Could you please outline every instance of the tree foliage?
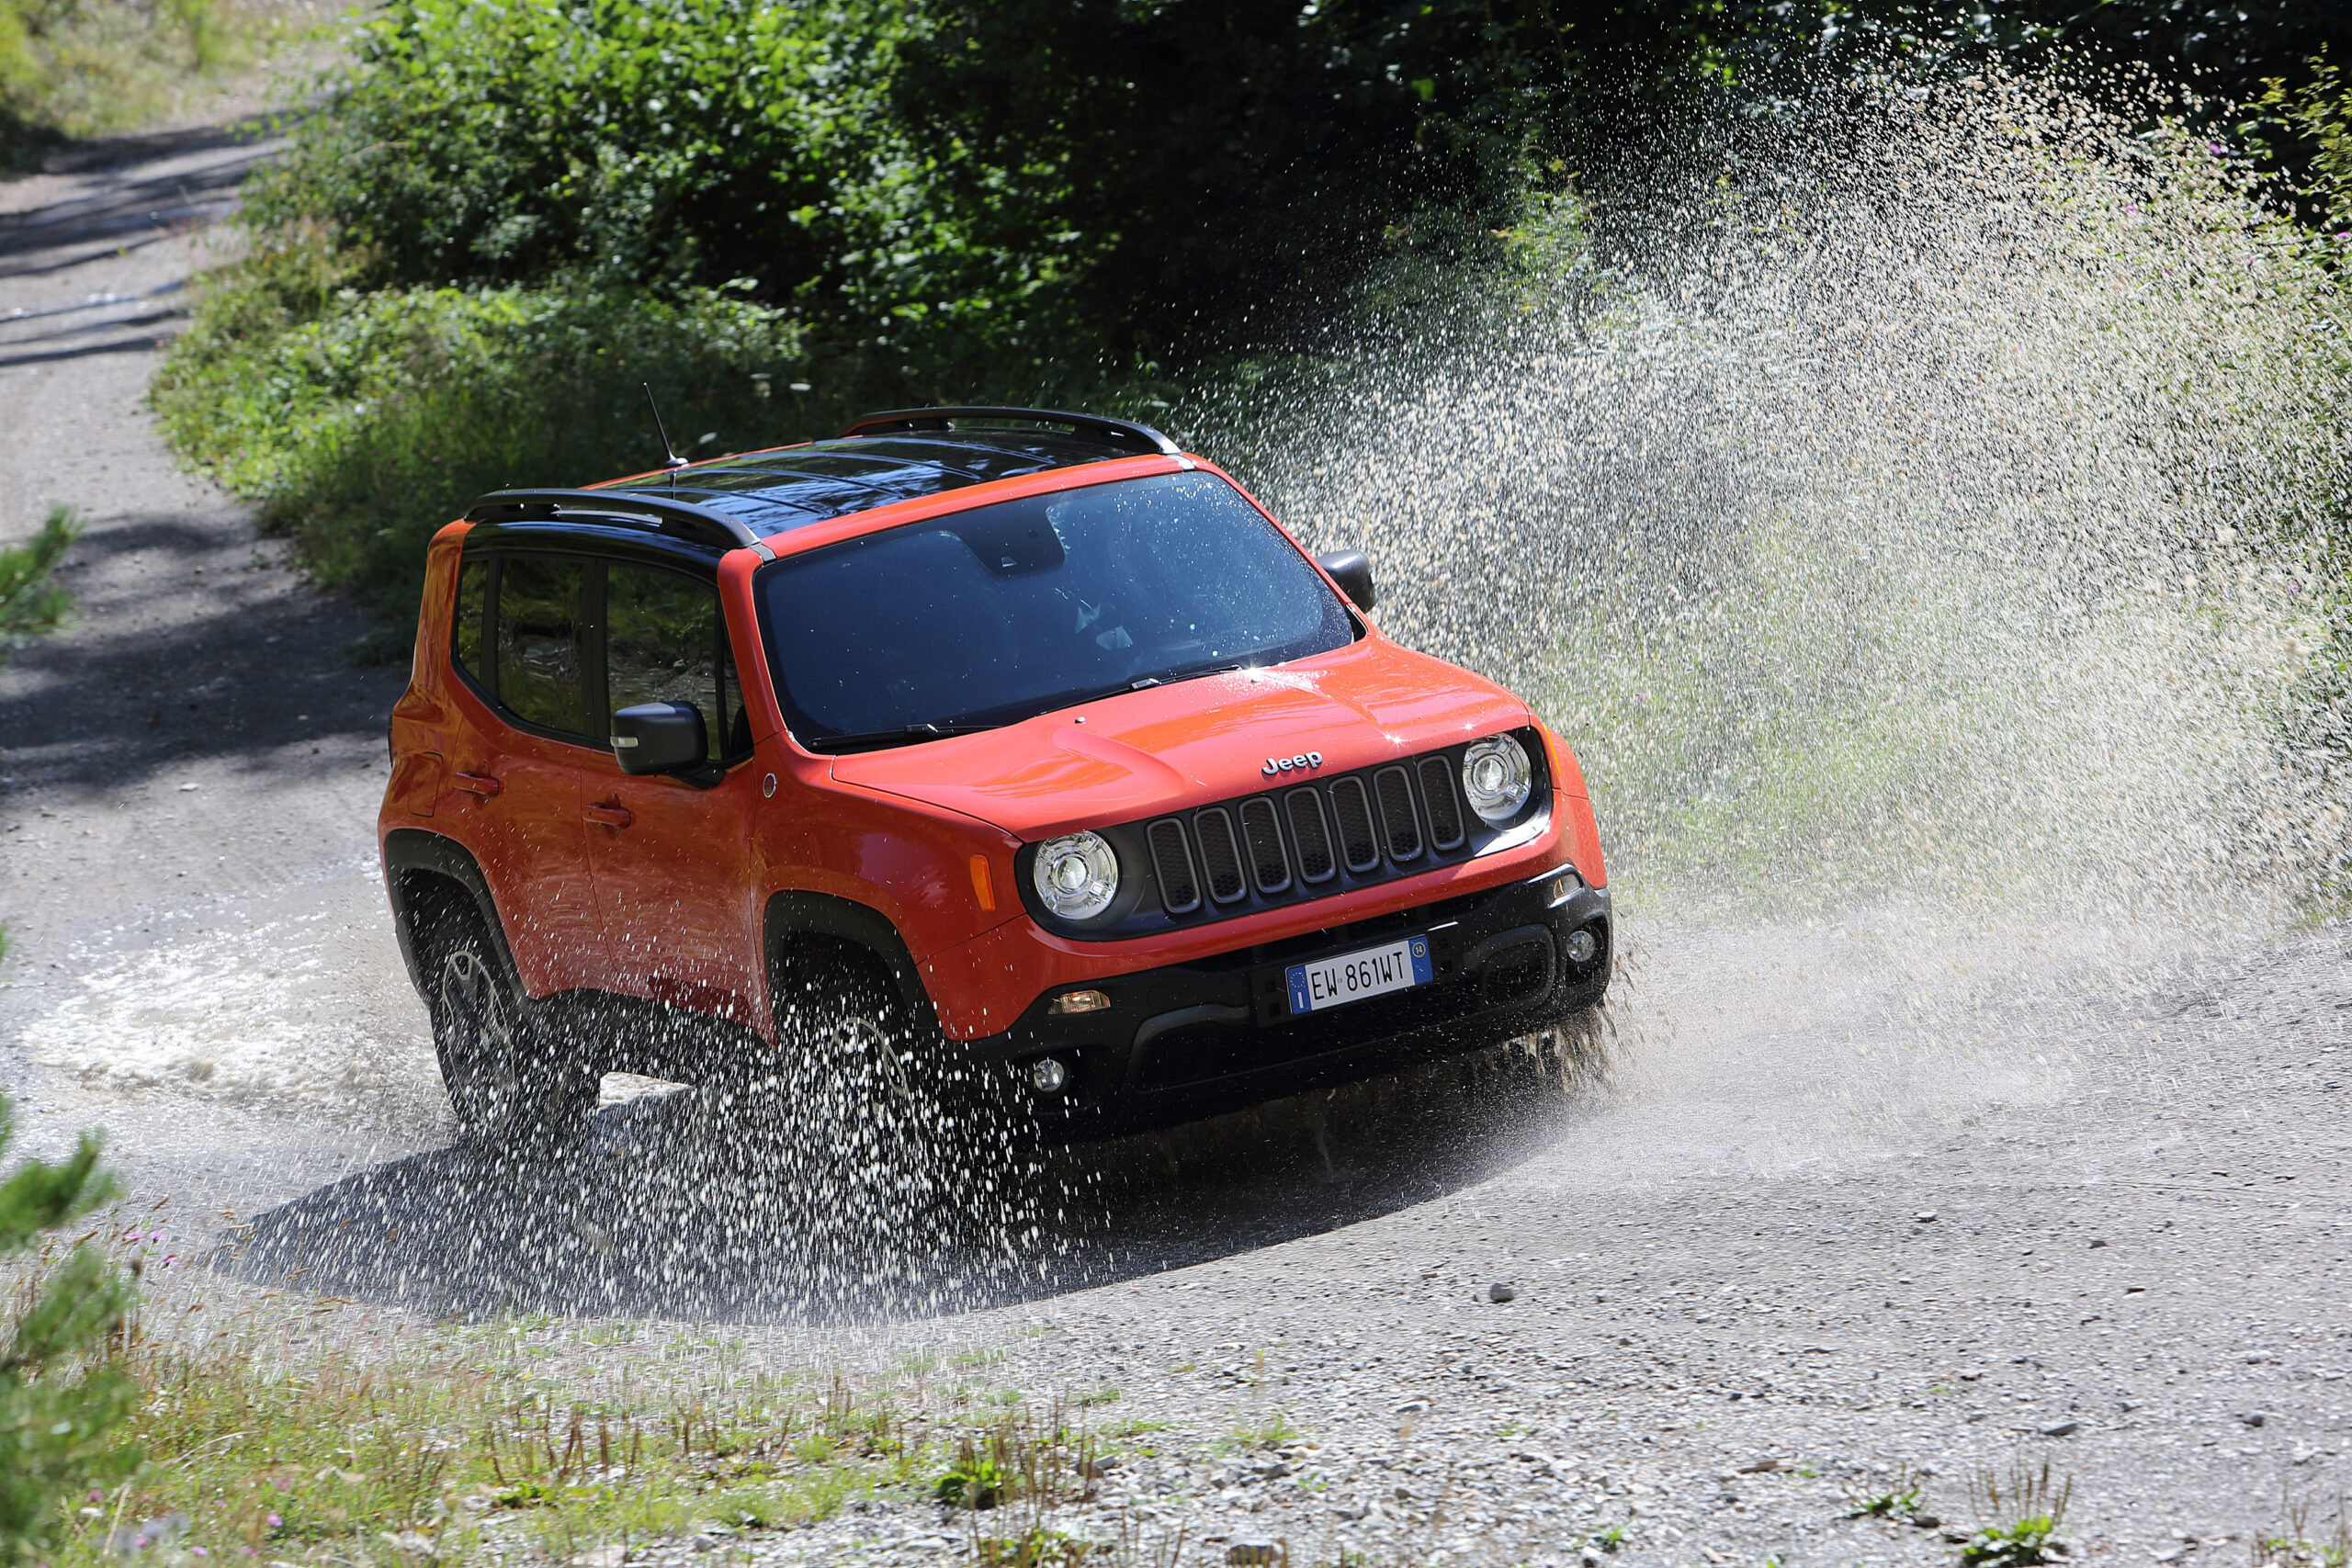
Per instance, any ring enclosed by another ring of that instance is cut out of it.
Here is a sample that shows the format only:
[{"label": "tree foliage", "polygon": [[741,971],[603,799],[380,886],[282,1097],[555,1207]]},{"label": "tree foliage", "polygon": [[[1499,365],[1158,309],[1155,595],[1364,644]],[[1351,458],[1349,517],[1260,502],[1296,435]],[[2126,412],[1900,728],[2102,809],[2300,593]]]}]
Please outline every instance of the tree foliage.
[{"label": "tree foliage", "polygon": [[73,510],[62,505],[51,508],[36,537],[24,544],[0,548],[0,661],[18,640],[57,630],[63,624],[73,601],[71,592],[49,581],[53,571],[82,530],[82,523]]},{"label": "tree foliage", "polygon": [[2352,229],[2352,84],[2324,53],[2312,61],[2310,77],[2298,88],[2284,77],[2271,77],[2250,107],[2251,118],[2241,129],[2247,141],[2278,169],[2309,171],[2301,180],[2291,182],[2290,194],[2309,216],[2343,239]]},{"label": "tree foliage", "polygon": [[[37,1269],[18,1288],[0,1362],[0,1562],[29,1562],[53,1546],[66,1520],[60,1501],[89,1485],[109,1483],[137,1468],[140,1453],[119,1440],[119,1430],[138,1404],[139,1386],[107,1348],[131,1302],[130,1285],[96,1247],[84,1243],[53,1266]],[[29,1158],[0,1187],[0,1259],[19,1258],[40,1245],[44,1235],[69,1224],[117,1195],[115,1181],[99,1168],[98,1143],[85,1134],[73,1155],[58,1164]],[[0,1151],[13,1137],[13,1107],[0,1099]]]}]

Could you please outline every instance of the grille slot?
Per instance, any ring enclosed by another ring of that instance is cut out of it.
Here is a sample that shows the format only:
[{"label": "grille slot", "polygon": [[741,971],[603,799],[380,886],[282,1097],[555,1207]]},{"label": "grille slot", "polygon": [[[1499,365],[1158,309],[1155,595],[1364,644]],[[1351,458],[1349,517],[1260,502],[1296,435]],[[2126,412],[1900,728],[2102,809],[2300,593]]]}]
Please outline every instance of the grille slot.
[{"label": "grille slot", "polygon": [[1213,807],[1195,814],[1194,828],[1209,897],[1217,903],[1230,903],[1242,897],[1248,889],[1231,817],[1223,807]]},{"label": "grille slot", "polygon": [[1283,891],[1291,886],[1292,877],[1273,801],[1261,795],[1243,802],[1238,809],[1241,828],[1254,880],[1261,892],[1271,895]]},{"label": "grille slot", "polygon": [[1171,915],[1190,912],[1200,906],[1201,895],[1182,823],[1170,818],[1152,824],[1148,835],[1164,911]]},{"label": "grille slot", "polygon": [[1343,778],[1334,782],[1329,790],[1331,804],[1338,824],[1340,852],[1343,863],[1350,871],[1361,873],[1378,865],[1381,856],[1368,795],[1361,779]]},{"label": "grille slot", "polygon": [[1433,756],[1421,761],[1419,771],[1423,802],[1426,811],[1431,846],[1440,851],[1451,850],[1462,842],[1464,837],[1464,815],[1453,787],[1454,770],[1449,758]]},{"label": "grille slot", "polygon": [[1337,866],[1329,829],[1320,797],[1315,790],[1304,788],[1292,791],[1286,798],[1293,840],[1297,848],[1298,874],[1303,881],[1313,885],[1327,880],[1336,874]]},{"label": "grille slot", "polygon": [[1422,851],[1422,837],[1414,808],[1410,778],[1402,767],[1392,766],[1382,769],[1374,776],[1384,835],[1390,858],[1401,863],[1418,858]]}]

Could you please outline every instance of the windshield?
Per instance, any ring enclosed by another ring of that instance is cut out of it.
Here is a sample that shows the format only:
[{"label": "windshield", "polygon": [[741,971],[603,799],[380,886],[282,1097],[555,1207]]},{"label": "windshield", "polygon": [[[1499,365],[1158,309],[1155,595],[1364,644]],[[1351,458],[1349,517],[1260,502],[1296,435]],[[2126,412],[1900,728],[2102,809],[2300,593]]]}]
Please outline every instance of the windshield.
[{"label": "windshield", "polygon": [[1238,666],[1276,664],[1342,646],[1353,637],[1350,618],[1327,583],[1281,533],[1223,479],[1197,472],[1126,480],[982,507],[896,528],[775,563],[760,577],[760,604],[777,687],[795,736],[814,750],[840,750],[926,739],[933,734],[1005,724],[1098,695]]}]

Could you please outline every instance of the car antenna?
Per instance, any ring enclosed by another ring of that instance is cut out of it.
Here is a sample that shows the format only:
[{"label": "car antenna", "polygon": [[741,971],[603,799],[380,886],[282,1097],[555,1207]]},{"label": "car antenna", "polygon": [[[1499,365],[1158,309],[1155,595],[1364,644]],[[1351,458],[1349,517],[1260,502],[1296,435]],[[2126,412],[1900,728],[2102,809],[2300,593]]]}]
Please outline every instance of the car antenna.
[{"label": "car antenna", "polygon": [[686,460],[678,457],[672,446],[649,383],[641,383],[649,404],[664,453],[665,467],[673,472],[687,466]]}]

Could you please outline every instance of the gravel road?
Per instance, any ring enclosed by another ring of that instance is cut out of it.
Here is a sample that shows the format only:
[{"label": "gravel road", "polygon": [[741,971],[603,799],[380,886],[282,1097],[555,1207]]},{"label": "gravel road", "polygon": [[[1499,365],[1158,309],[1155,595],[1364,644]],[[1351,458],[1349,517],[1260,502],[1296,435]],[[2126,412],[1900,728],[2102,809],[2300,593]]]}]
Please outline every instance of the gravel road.
[{"label": "gravel road", "polygon": [[[805,1255],[730,1270],[695,1227],[740,1223],[615,1190],[677,1191],[664,1098],[611,1105],[585,1142],[533,1167],[486,1173],[454,1150],[419,1007],[401,978],[371,859],[384,719],[401,676],[344,660],[364,621],[301,583],[232,502],[172,467],[140,400],[206,232],[267,142],[207,128],[87,150],[75,166],[0,187],[0,539],[22,538],[56,501],[92,519],[65,572],[82,620],[0,671],[0,912],[13,936],[0,998],[0,1072],[40,1148],[102,1123],[136,1191],[196,1236],[251,1220],[246,1272],[308,1268],[302,1283],[423,1313],[509,1306],[668,1319],[727,1316],[759,1357],[864,1363],[929,1345],[998,1350],[989,1377],[1038,1393],[1096,1394],[1122,1419],[1166,1424],[1156,1456],[1124,1466],[1064,1525],[1112,1534],[1118,1511],[1204,1562],[1252,1540],[1286,1541],[1296,1563],[1358,1551],[1376,1561],[1858,1563],[1949,1562],[1944,1529],[1847,1514],[1917,1474],[1928,1515],[1965,1529],[1972,1475],[2023,1459],[2071,1477],[2081,1545],[2098,1560],[2234,1563],[2312,1498],[2311,1532],[2331,1530],[2352,1472],[2352,933],[2335,926],[2259,940],[2197,937],[2127,957],[2079,932],[1962,934],[1898,912],[1823,926],[1634,930],[1608,1073],[1563,1093],[1506,1073],[1447,1070],[1194,1130],[1164,1145],[1089,1150],[1012,1184],[1039,1229],[1013,1247],[902,1255],[863,1273]],[[759,1548],[775,1560],[931,1562],[951,1549],[934,1510],[880,1504]],[[490,1176],[528,1200],[473,1201]]]}]

